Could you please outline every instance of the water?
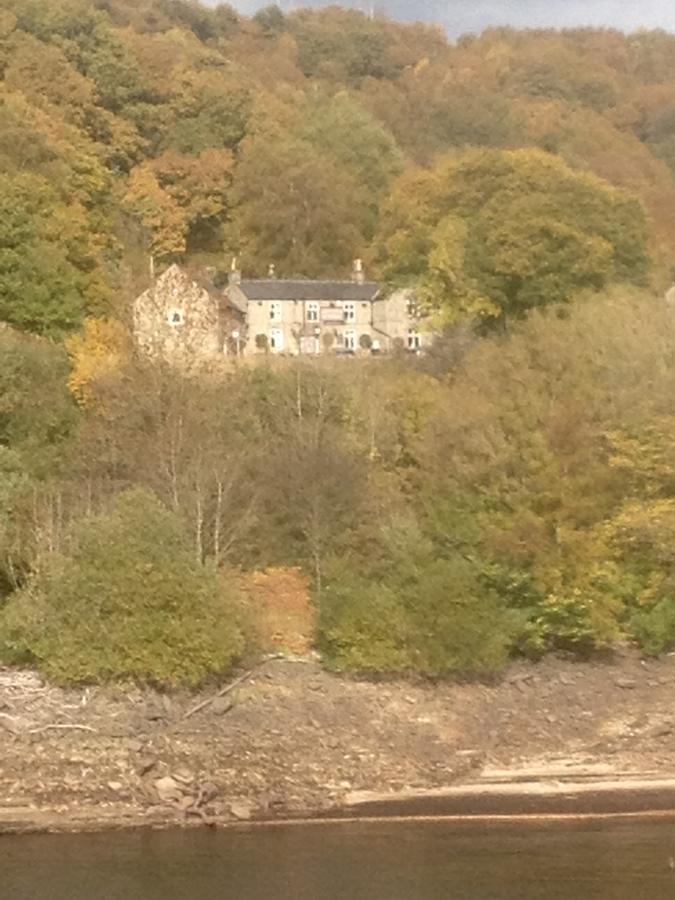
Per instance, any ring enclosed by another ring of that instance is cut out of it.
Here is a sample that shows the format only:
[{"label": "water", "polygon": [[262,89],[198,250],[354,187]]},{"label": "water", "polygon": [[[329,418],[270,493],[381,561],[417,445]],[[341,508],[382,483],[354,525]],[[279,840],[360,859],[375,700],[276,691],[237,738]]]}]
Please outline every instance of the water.
[{"label": "water", "polygon": [[499,824],[421,822],[280,827],[239,831],[142,832],[85,836],[38,836],[0,837],[0,899],[5,900],[234,900],[594,900],[673,900],[675,896],[675,820],[636,824],[603,822],[556,825],[536,823],[515,826]]}]

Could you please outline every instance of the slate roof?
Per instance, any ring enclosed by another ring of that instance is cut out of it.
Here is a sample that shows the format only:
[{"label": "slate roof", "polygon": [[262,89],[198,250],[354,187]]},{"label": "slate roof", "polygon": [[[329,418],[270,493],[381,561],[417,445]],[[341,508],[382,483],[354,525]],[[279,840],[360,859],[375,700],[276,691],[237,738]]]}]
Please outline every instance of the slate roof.
[{"label": "slate roof", "polygon": [[325,281],[273,279],[261,279],[259,280],[243,280],[238,286],[250,301],[268,300],[357,302],[374,300],[380,290],[380,285],[374,281],[361,284],[350,281]]}]

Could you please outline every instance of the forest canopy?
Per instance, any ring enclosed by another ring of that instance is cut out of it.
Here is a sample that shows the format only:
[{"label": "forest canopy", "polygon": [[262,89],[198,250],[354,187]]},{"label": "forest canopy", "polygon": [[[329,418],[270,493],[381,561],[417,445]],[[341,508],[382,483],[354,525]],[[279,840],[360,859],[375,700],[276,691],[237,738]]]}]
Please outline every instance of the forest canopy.
[{"label": "forest canopy", "polygon": [[[498,28],[453,42],[432,26],[401,24],[337,7],[288,13],[272,5],[248,19],[226,5],[207,6],[188,0],[2,0],[0,24],[0,317],[23,330],[58,337],[77,329],[87,315],[116,314],[148,277],[150,256],[158,267],[174,261],[221,267],[235,254],[251,275],[261,275],[274,262],[280,275],[343,276],[351,259],[363,256],[376,276],[396,280],[418,275],[429,300],[451,318],[463,309],[497,316],[572,296],[580,289],[621,281],[665,283],[675,242],[675,37],[658,31],[626,35],[611,30],[525,31]],[[483,209],[469,195],[485,190],[491,199]],[[542,256],[555,259],[558,271],[544,272]],[[445,208],[424,199],[438,188]],[[523,248],[525,267],[508,243]]]}]

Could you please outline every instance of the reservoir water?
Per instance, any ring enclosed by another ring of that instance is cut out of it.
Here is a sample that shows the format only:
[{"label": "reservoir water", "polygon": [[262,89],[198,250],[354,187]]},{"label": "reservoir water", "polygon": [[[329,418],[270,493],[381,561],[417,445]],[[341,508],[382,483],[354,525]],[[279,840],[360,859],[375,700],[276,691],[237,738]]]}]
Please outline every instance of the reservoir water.
[{"label": "reservoir water", "polygon": [[613,820],[570,823],[495,824],[434,822],[392,822],[271,827],[237,831],[142,832],[68,836],[0,836],[0,897],[4,900],[546,900],[673,900],[675,896],[675,819],[634,823]]}]

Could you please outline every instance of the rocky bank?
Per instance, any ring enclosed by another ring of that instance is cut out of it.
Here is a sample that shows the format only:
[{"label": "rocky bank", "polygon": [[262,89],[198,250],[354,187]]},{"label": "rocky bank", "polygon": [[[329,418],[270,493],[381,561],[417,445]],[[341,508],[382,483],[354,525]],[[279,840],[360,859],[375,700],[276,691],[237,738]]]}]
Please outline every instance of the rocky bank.
[{"label": "rocky bank", "polygon": [[0,669],[0,831],[71,830],[142,825],[211,824],[332,814],[359,797],[431,791],[447,787],[576,775],[584,778],[665,777],[675,773],[675,656],[649,662],[625,650],[607,662],[576,663],[553,658],[514,665],[498,684],[373,683],[331,676],[313,659],[269,660],[221,690],[163,695],[147,690],[112,688],[61,689],[44,683],[35,673]]}]

